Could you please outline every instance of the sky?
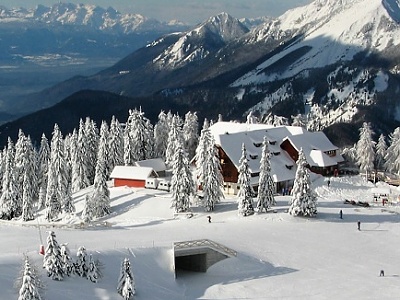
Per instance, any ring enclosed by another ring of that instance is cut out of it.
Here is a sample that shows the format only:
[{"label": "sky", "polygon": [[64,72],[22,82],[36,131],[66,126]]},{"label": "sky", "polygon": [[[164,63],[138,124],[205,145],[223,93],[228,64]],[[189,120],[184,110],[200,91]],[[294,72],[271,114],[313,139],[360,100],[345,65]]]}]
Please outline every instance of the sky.
[{"label": "sky", "polygon": [[[254,0],[250,1],[244,0],[152,0],[118,0],[114,1],[104,0],[71,0],[62,2],[80,3],[95,4],[106,8],[110,6],[124,13],[138,13],[148,17],[155,18],[161,21],[167,21],[175,19],[191,24],[196,24],[203,21],[209,17],[222,12],[226,12],[237,18],[248,17],[248,18],[264,16],[279,16],[288,9],[304,5],[313,1],[309,0]],[[7,8],[18,7],[32,8],[39,4],[50,6],[58,2],[53,0],[3,0],[1,4]]]},{"label": "sky", "polygon": [[[171,194],[162,191],[122,187],[110,188],[112,214],[89,226],[82,225],[80,218],[86,193],[91,192],[90,187],[73,195],[77,212],[71,216],[61,216],[61,220],[53,224],[45,223],[43,210],[38,212],[38,220],[26,222],[0,220],[0,281],[1,299],[17,299],[20,286],[14,284],[20,273],[24,255],[28,255],[32,265],[37,267],[38,273],[45,286],[45,299],[69,300],[74,299],[97,300],[122,300],[116,291],[122,260],[129,257],[137,293],[133,300],[164,299],[274,299],[297,300],[342,299],[398,299],[400,292],[400,239],[400,206],[396,198],[400,191],[395,187],[391,188],[390,200],[394,204],[382,206],[381,201],[374,202],[372,195],[373,184],[358,176],[350,177],[331,178],[330,188],[326,185],[328,178],[319,177],[312,185],[318,196],[318,215],[314,218],[292,217],[286,212],[290,196],[276,196],[277,205],[273,207],[275,211],[242,217],[237,214],[237,198],[228,195],[211,213],[197,207],[192,206],[193,216],[187,219],[184,215],[175,216],[170,206]],[[51,280],[42,267],[43,257],[38,253],[40,244],[45,242],[50,230],[54,231],[59,244],[68,243],[72,258],[76,260],[77,249],[82,246],[103,264],[103,276],[97,284],[76,276],[69,277],[60,282]],[[172,243],[205,238],[237,251],[237,255],[223,260],[210,267],[206,273],[184,273],[174,279]],[[367,208],[344,203],[344,199],[368,201],[372,204]],[[339,218],[339,210],[343,210],[343,219]],[[384,277],[379,277],[380,270],[384,270]],[[357,231],[357,220],[362,226]],[[207,219],[208,214],[212,217],[210,224]]]}]

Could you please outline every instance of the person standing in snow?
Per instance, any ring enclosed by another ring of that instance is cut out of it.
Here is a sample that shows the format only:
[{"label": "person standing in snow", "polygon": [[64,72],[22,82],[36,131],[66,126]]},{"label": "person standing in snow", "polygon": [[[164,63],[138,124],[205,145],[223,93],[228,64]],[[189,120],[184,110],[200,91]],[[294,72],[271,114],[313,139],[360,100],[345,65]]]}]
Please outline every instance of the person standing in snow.
[{"label": "person standing in snow", "polygon": [[340,215],[340,219],[343,219],[343,214],[342,210],[340,210],[339,215]]},{"label": "person standing in snow", "polygon": [[360,228],[361,224],[360,221],[357,221],[358,230],[360,231],[361,229]]}]

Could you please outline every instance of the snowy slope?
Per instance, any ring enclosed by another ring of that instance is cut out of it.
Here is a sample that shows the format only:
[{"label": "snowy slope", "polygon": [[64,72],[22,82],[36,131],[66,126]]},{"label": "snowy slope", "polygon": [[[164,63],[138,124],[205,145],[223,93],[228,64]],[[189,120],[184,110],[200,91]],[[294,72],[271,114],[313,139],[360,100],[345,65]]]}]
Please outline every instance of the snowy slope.
[{"label": "snowy slope", "polygon": [[[381,52],[396,46],[400,43],[400,27],[397,22],[400,17],[399,1],[393,0],[343,0],[339,1],[327,0],[317,0],[306,6],[290,10],[281,16],[272,24],[267,24],[269,28],[278,29],[282,32],[292,31],[296,34],[302,34],[301,38],[261,64],[254,70],[237,80],[233,85],[236,86],[267,82],[294,76],[304,70],[323,67],[341,61],[353,60],[355,54],[361,51]],[[293,59],[287,68],[278,72],[268,70],[273,64],[286,59],[292,55],[298,55],[298,59]],[[267,30],[263,28],[253,33],[258,39],[267,38],[272,29]]]},{"label": "snowy slope", "polygon": [[[19,273],[25,252],[37,267],[46,286],[45,299],[69,300],[73,299],[98,300],[113,300],[122,299],[115,291],[122,260],[127,257],[131,260],[133,273],[135,277],[137,294],[133,299],[302,299],[306,300],[333,299],[397,299],[400,292],[399,277],[400,273],[399,242],[400,207],[395,200],[400,191],[391,186],[393,205],[383,207],[380,202],[372,202],[370,209],[342,203],[346,199],[360,201],[373,201],[371,192],[374,185],[366,182],[360,177],[331,178],[331,187],[327,187],[326,178],[321,178],[312,184],[318,196],[318,215],[315,219],[293,218],[286,213],[289,196],[277,196],[276,212],[243,217],[238,216],[235,198],[227,197],[212,214],[212,224],[207,223],[206,213],[194,205],[192,218],[174,217],[170,208],[170,194],[149,190],[125,188],[111,188],[113,214],[88,227],[80,226],[79,216],[83,206],[84,195],[88,189],[74,195],[77,214],[54,224],[46,224],[39,212],[40,233],[36,221],[27,224],[16,221],[0,223],[0,238],[2,245],[0,252],[0,277],[1,299],[17,299],[17,289],[13,284]],[[37,253],[40,242],[39,235],[47,236],[46,230],[54,230],[59,243],[68,242],[73,258],[78,247],[84,245],[91,254],[103,263],[103,278],[95,284],[83,278],[71,277],[59,282],[47,278],[41,266],[43,257]],[[175,280],[172,268],[172,242],[206,238],[226,245],[239,253],[237,257],[224,260],[211,267],[206,273],[187,273]],[[357,231],[357,220],[361,220],[361,231]],[[381,269],[385,270],[385,277],[378,277]],[[343,210],[343,220],[339,219],[339,209]]]}]

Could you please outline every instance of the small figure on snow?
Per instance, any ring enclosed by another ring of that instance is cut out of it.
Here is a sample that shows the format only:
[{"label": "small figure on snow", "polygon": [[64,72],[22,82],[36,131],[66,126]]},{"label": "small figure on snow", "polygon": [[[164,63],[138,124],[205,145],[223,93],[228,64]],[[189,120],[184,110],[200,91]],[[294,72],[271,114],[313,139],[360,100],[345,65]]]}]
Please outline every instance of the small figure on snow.
[{"label": "small figure on snow", "polygon": [[327,186],[330,187],[330,183],[331,183],[329,179],[327,182]]},{"label": "small figure on snow", "polygon": [[378,276],[383,277],[384,277],[384,270],[380,270],[380,275]]},{"label": "small figure on snow", "polygon": [[341,209],[339,213],[340,219],[343,219],[343,213]]},{"label": "small figure on snow", "polygon": [[207,216],[209,224],[210,222],[211,224],[211,216]]},{"label": "small figure on snow", "polygon": [[361,227],[361,222],[359,221],[357,221],[358,230],[359,230],[360,232],[361,228],[360,225]]}]

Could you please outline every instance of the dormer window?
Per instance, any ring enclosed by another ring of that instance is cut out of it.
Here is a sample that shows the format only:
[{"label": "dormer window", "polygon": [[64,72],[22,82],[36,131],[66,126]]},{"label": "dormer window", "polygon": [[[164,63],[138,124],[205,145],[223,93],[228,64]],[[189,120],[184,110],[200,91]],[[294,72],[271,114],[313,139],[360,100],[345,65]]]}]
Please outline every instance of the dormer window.
[{"label": "dormer window", "polygon": [[254,160],[258,158],[258,155],[256,154],[249,154],[249,157]]},{"label": "dormer window", "polygon": [[273,155],[277,156],[278,154],[279,156],[280,152],[273,152]]},{"label": "dormer window", "polygon": [[276,141],[269,141],[270,146],[271,145],[275,145],[276,143]]},{"label": "dormer window", "polygon": [[285,165],[287,169],[291,170],[293,166],[294,165]]},{"label": "dormer window", "polygon": [[253,142],[253,145],[257,148],[261,147],[262,145],[262,143],[257,142]]}]

